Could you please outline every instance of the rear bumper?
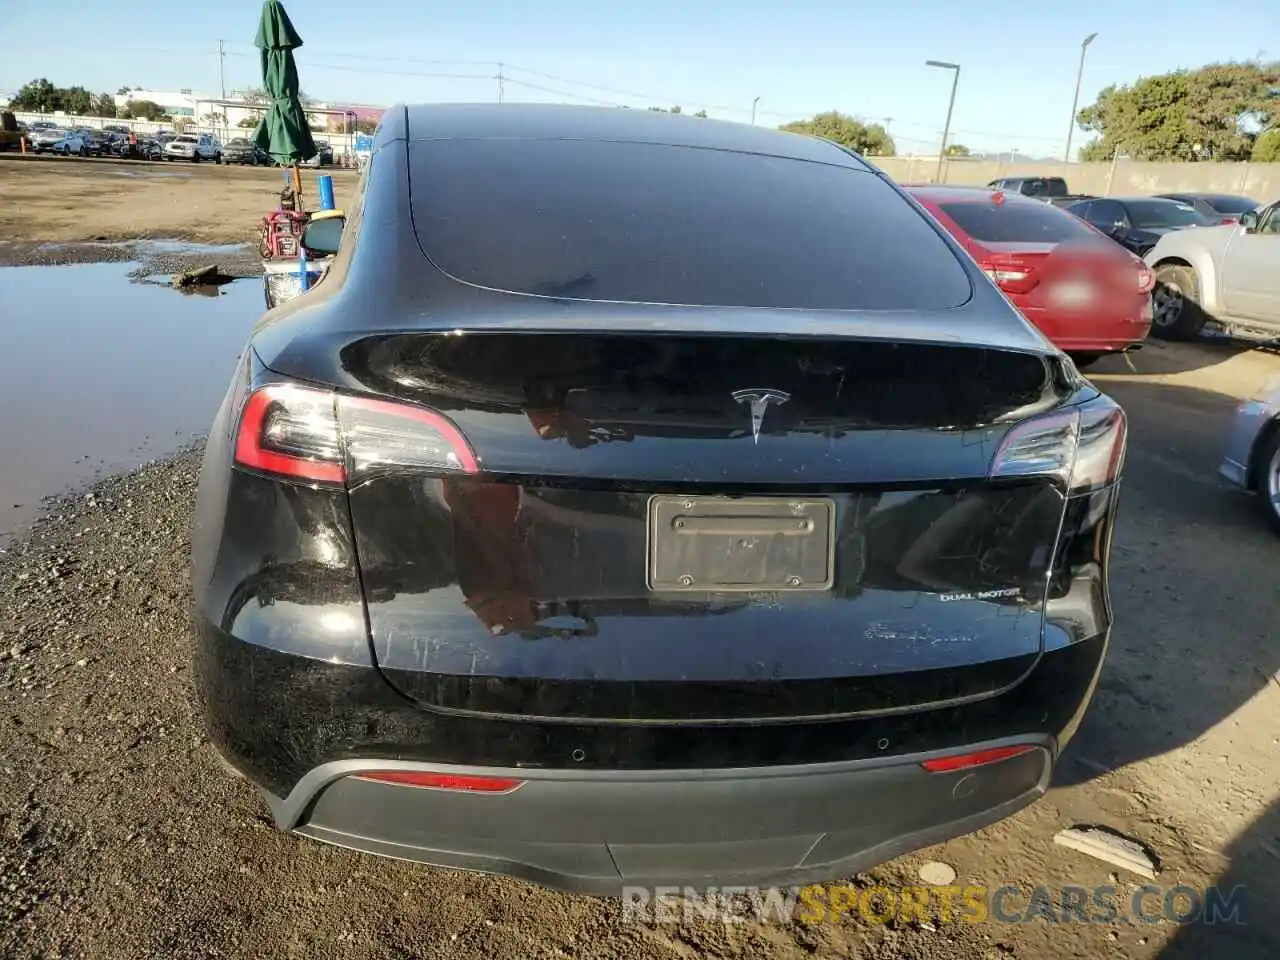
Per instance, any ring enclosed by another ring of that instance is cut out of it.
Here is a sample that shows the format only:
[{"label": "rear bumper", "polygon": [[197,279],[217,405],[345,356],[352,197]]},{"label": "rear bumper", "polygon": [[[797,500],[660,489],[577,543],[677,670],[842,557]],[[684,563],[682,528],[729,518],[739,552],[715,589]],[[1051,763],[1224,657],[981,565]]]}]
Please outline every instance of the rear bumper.
[{"label": "rear bumper", "polygon": [[1147,341],[1152,325],[1149,298],[1144,307],[1127,316],[1106,317],[1086,316],[1074,316],[1045,308],[1019,306],[1026,318],[1045,334],[1056,346],[1067,352],[1094,353],[1112,353],[1126,350]]},{"label": "rear bumper", "polygon": [[[796,885],[847,876],[916,849],[971,832],[1016,812],[1042,795],[1050,779],[1052,742],[1042,737],[1031,752],[964,772],[928,773],[914,758],[764,769],[598,772],[508,770],[353,760],[328,764],[309,772],[286,798],[267,797],[279,827],[331,844],[400,859],[512,876],[575,892],[617,896],[623,886]],[[483,795],[378,783],[352,774],[388,769],[509,776],[524,781],[509,794]]]},{"label": "rear bumper", "polygon": [[[394,691],[375,668],[298,656],[236,639],[202,620],[196,646],[197,681],[212,743],[229,764],[263,790],[279,827],[343,847],[424,863],[510,875],[572,891],[609,894],[623,885],[791,885],[843,877],[921,847],[974,831],[1015,812],[1043,795],[1059,752],[1078,727],[1097,681],[1108,640],[1106,632],[1045,651],[1035,669],[1011,690],[985,701],[886,717],[728,727],[689,725],[670,727],[519,722],[453,715],[421,709]],[[524,782],[508,795],[466,794],[353,779],[355,773],[392,769],[509,776]],[[1037,745],[1026,754],[968,771],[929,773],[919,765],[923,759],[1005,744]]]}]

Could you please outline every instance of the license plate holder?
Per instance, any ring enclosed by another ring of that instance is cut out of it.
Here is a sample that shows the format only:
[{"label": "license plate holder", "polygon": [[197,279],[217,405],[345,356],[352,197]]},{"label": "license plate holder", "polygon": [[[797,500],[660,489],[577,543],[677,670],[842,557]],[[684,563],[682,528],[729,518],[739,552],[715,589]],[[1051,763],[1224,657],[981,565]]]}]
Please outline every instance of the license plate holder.
[{"label": "license plate holder", "polygon": [[648,502],[647,583],[653,592],[809,592],[830,590],[834,582],[835,506],[833,499],[820,497],[748,497],[653,495]]}]

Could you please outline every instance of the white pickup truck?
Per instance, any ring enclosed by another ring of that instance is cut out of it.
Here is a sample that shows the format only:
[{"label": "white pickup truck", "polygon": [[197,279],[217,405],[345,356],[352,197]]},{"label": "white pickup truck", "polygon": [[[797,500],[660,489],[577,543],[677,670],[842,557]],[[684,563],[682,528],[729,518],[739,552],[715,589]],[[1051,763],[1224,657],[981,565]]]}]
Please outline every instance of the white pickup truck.
[{"label": "white pickup truck", "polygon": [[1167,339],[1185,339],[1196,336],[1209,320],[1217,322],[1226,332],[1264,339],[1280,339],[1280,201],[1243,214],[1238,224],[1176,231],[1163,235],[1145,257],[1146,264],[1156,273],[1156,284],[1153,294],[1153,334]]}]

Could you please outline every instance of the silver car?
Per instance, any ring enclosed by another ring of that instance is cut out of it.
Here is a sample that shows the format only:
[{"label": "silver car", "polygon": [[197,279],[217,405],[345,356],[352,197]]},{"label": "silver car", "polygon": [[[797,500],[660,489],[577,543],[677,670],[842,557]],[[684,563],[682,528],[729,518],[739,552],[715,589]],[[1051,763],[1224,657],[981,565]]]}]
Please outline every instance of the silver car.
[{"label": "silver car", "polygon": [[1234,484],[1257,495],[1270,524],[1280,534],[1280,378],[1275,378],[1266,384],[1252,397],[1240,405],[1230,429],[1220,473]]},{"label": "silver car", "polygon": [[1228,332],[1280,338],[1280,201],[1243,214],[1238,224],[1178,231],[1163,235],[1144,259],[1157,276],[1153,299],[1153,335],[1169,339],[1187,339],[1198,335],[1208,320],[1214,320]]}]

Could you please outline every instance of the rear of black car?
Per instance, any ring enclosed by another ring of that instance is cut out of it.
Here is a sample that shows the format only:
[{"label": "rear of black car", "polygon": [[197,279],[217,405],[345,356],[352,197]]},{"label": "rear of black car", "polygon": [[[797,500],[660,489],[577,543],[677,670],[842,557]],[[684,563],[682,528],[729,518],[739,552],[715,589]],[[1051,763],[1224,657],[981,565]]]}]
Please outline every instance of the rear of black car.
[{"label": "rear of black car", "polygon": [[408,115],[389,115],[337,263],[318,290],[263,319],[208,440],[194,545],[199,677],[214,743],[264,792],[280,825],[332,843],[428,862],[509,873],[572,889],[608,892],[625,883],[791,883],[835,877],[1000,819],[1039,796],[1092,691],[1110,630],[1105,569],[1125,437],[1124,417],[1008,306],[963,254],[887,180],[832,146],[777,134],[552,108],[504,114],[491,131],[486,108],[436,108],[418,130]]}]

